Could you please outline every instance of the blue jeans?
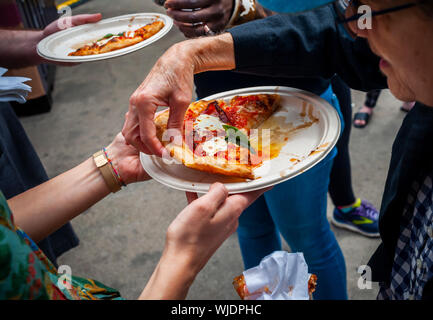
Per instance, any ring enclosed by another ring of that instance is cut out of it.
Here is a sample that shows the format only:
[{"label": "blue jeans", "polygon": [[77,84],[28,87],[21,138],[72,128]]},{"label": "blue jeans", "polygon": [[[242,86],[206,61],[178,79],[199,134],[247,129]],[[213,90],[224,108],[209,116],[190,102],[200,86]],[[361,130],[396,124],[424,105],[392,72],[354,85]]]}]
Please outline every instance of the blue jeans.
[{"label": "blue jeans", "polygon": [[[337,151],[335,147],[327,157],[311,169],[300,175],[276,186],[262,196],[247,209],[243,213],[239,219],[238,236],[245,269],[258,265],[263,257],[277,250],[281,250],[280,232],[293,252],[303,252],[310,272],[316,274],[318,278],[317,291],[313,294],[314,299],[347,299],[346,272],[344,257],[330,226],[326,216],[327,206],[327,194],[330,172]],[[338,101],[330,88],[321,96],[339,110]]]}]

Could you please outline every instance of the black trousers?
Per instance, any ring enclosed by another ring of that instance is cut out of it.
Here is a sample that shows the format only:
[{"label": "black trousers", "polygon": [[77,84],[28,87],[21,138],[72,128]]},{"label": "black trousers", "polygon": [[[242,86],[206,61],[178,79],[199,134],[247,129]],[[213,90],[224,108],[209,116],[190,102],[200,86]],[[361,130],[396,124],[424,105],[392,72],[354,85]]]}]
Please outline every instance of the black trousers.
[{"label": "black trousers", "polygon": [[334,160],[333,166],[330,177],[330,183],[328,189],[331,198],[335,206],[346,206],[354,203],[356,199],[355,198],[352,186],[351,173],[351,166],[349,150],[349,143],[351,130],[352,120],[351,91],[349,87],[336,75],[332,80],[332,84],[333,90],[339,100],[345,126],[343,131],[337,143],[337,147],[338,153]]}]

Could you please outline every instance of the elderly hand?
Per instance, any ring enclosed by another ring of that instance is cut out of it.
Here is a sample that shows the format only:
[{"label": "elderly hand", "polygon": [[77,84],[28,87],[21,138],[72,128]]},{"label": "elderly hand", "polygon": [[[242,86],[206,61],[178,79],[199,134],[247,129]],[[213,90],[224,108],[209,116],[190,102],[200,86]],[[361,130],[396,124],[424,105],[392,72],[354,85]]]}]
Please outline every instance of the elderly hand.
[{"label": "elderly hand", "polygon": [[130,98],[130,104],[122,132],[127,142],[143,152],[162,156],[165,149],[156,136],[156,128],[154,122],[154,116],[158,106],[167,106],[171,109],[167,127],[180,134],[183,126],[184,114],[191,101],[192,95],[194,73],[212,70],[229,70],[235,67],[233,40],[229,32],[218,36],[194,39],[185,41],[174,45],[159,59],[144,81]]},{"label": "elderly hand", "polygon": [[230,19],[233,10],[234,0],[167,0],[164,5],[167,9],[167,13],[174,21],[184,35],[189,38],[207,35],[204,26],[206,25],[214,32],[219,32],[224,30]]},{"label": "elderly hand", "polygon": [[144,81],[130,98],[130,103],[129,110],[126,115],[126,120],[122,132],[128,143],[132,144],[139,150],[148,154],[155,154],[162,157],[164,148],[156,136],[156,129],[154,123],[154,114],[159,106],[170,106],[170,118],[168,122],[168,128],[182,129],[184,114],[192,98],[194,66],[192,59],[193,57],[185,52],[185,46],[175,45],[168,50],[157,62]]},{"label": "elderly hand", "polygon": [[214,183],[207,194],[197,199],[197,194],[187,193],[187,198],[190,203],[176,218],[169,226],[166,236],[166,242],[162,257],[149,282],[140,297],[142,299],[184,299],[192,282],[214,253],[228,237],[236,231],[238,224],[238,219],[242,212],[264,192],[269,189],[258,190],[253,192],[228,196],[226,188],[221,183]]},{"label": "elderly hand", "polygon": [[108,155],[123,181],[127,184],[151,179],[149,175],[145,172],[141,164],[138,150],[132,146],[127,144],[122,134],[120,132],[106,149]]}]

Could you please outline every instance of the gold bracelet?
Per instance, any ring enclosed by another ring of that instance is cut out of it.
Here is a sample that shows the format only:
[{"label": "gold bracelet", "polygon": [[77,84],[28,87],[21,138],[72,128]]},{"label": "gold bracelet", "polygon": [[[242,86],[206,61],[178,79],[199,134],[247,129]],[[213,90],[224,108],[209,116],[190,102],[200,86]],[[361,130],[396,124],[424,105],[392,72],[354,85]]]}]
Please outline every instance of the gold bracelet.
[{"label": "gold bracelet", "polygon": [[121,188],[121,184],[117,178],[115,173],[114,173],[113,169],[106,156],[104,150],[101,150],[97,152],[92,156],[97,167],[100,171],[104,179],[104,180],[112,193],[114,193],[118,192]]}]

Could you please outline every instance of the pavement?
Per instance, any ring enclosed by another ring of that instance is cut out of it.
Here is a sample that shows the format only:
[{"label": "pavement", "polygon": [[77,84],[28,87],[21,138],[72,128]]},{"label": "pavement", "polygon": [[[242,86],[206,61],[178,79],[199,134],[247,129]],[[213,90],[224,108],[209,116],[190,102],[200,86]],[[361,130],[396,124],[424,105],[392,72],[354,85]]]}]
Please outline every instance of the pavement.
[{"label": "pavement", "polygon": [[[129,97],[142,81],[161,54],[173,44],[184,39],[183,35],[174,27],[166,36],[152,45],[136,52],[116,59],[58,68],[53,96],[54,103],[52,112],[22,119],[23,124],[50,177],[58,175],[83,161],[103,146],[107,145],[122,128]],[[59,263],[71,266],[73,274],[90,277],[119,290],[125,298],[134,299],[139,296],[157,263],[164,245],[165,233],[169,224],[187,204],[184,193],[165,187],[154,180],[129,186],[121,192],[109,196],[72,221],[81,242],[78,247],[66,253],[59,259]],[[405,114],[399,110],[400,103],[387,91],[383,91],[370,124],[364,129],[352,129],[350,147],[352,162],[353,186],[357,196],[367,199],[379,208],[389,163],[392,143]],[[243,266],[236,235],[233,235],[224,243],[197,277],[188,294],[188,299],[238,299],[231,283],[234,276],[242,274]],[[360,289],[358,267],[365,264],[381,241],[377,239],[370,239],[354,233],[332,227],[345,256],[347,271],[348,294],[350,299],[375,299],[378,287],[374,285],[371,289]],[[133,0],[111,1],[93,0],[73,9],[73,14],[102,12],[104,18],[139,12],[165,12],[151,1]],[[363,103],[364,93],[353,91],[353,99],[356,110]],[[328,200],[328,219],[334,207]],[[290,250],[285,244],[283,249]]]}]

